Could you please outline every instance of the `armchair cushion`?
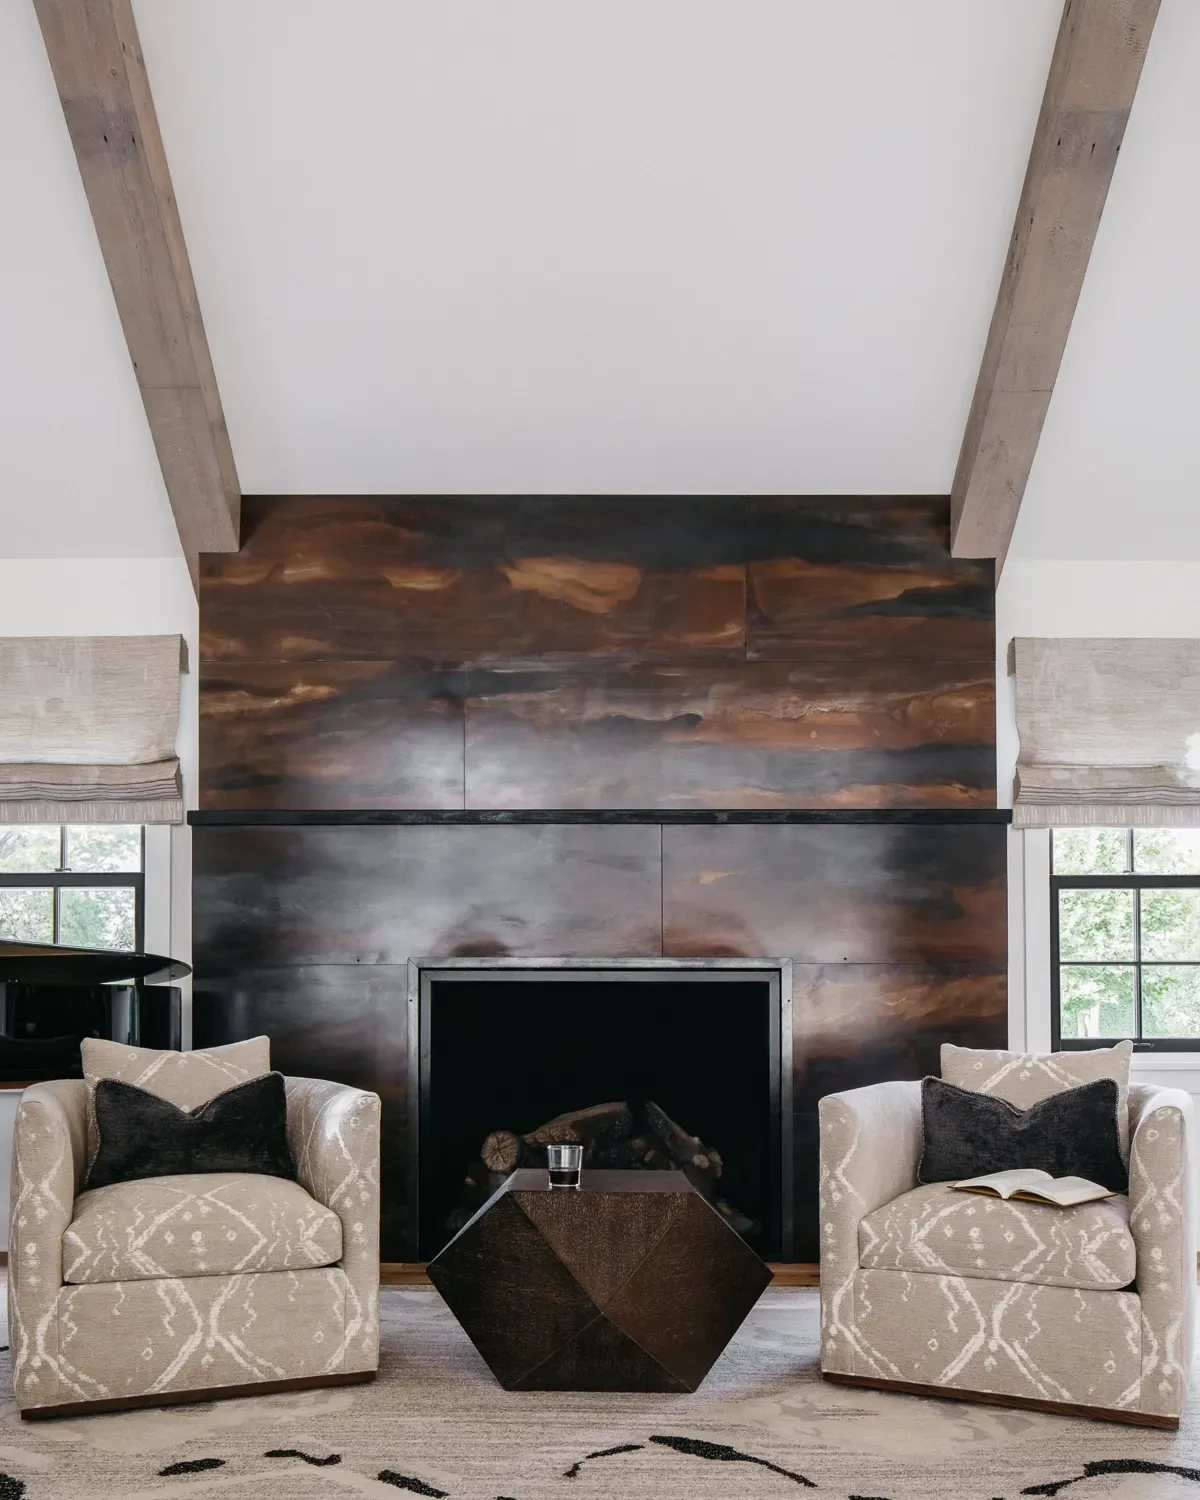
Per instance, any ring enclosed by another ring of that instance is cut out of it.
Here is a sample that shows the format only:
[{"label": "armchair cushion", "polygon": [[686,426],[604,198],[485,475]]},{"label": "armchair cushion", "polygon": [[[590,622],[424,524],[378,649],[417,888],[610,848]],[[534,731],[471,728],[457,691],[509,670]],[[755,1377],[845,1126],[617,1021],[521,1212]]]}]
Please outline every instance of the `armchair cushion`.
[{"label": "armchair cushion", "polygon": [[229,1173],[208,1173],[147,1178],[86,1191],[75,1202],[74,1217],[63,1237],[63,1281],[76,1284],[273,1271],[292,1271],[332,1265],[342,1257],[342,1226],[338,1215],[312,1198],[297,1182],[271,1176]]},{"label": "armchair cushion", "polygon": [[84,1038],[81,1044],[82,1068],[88,1091],[88,1161],[93,1160],[99,1147],[93,1100],[95,1086],[103,1077],[131,1084],[190,1111],[232,1087],[271,1072],[269,1037],[262,1036],[208,1049],[188,1052],[134,1047],[102,1039]]},{"label": "armchair cushion", "polygon": [[1125,1040],[1109,1048],[1051,1053],[1033,1053],[963,1048],[947,1043],[942,1045],[940,1056],[942,1080],[961,1088],[995,1096],[1025,1110],[1054,1094],[1105,1078],[1113,1078],[1118,1086],[1117,1123],[1122,1162],[1129,1163],[1130,1133],[1128,1094],[1133,1043]]},{"label": "armchair cushion", "polygon": [[1119,1088],[1113,1079],[1102,1079],[1060,1092],[1023,1109],[1001,1099],[960,1088],[939,1079],[926,1078],[922,1085],[924,1148],[917,1179],[923,1183],[960,1180],[1011,1169],[1039,1169],[1055,1177],[1080,1177],[1116,1193],[1128,1191],[1128,1173],[1119,1148],[1116,1112]]},{"label": "armchair cushion", "polygon": [[100,1144],[88,1174],[87,1187],[97,1188],[124,1181],[168,1175],[223,1172],[269,1175],[295,1179],[296,1171],[288,1143],[286,1097],[282,1074],[272,1073],[237,1085],[189,1111],[144,1090],[118,1080],[100,1079],[92,1096]]},{"label": "armchair cushion", "polygon": [[1066,1209],[1015,1200],[1006,1201],[957,1191],[944,1182],[910,1190],[863,1218],[859,1226],[860,1265],[864,1268],[948,1274],[971,1278],[1090,1290],[1117,1290],[1130,1286],[1136,1275],[1136,1248],[1129,1226],[1128,1199],[1119,1196]]}]

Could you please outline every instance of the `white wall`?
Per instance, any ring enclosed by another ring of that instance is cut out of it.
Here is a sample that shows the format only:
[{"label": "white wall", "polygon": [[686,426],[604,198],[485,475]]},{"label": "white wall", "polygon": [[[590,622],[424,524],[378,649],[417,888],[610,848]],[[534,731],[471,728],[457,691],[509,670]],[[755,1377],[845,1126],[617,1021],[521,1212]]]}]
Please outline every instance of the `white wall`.
[{"label": "white wall", "polygon": [[[1013,682],[1007,671],[1008,645],[1015,636],[1109,637],[1200,637],[1200,562],[1090,562],[1009,558],[997,588],[997,744],[999,805],[1011,807],[1013,776],[1018,749]],[[1010,1002],[1010,1044],[1042,1051],[1050,1046],[1049,838],[1043,830],[1009,834]],[[1138,1081],[1185,1088],[1200,1100],[1200,1053],[1135,1055],[1133,1076]]]}]

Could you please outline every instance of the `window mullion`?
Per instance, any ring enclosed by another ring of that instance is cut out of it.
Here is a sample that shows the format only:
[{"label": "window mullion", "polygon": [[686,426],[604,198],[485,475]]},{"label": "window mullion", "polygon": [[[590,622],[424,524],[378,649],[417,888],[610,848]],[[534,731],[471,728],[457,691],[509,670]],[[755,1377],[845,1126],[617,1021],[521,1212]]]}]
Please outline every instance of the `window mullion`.
[{"label": "window mullion", "polygon": [[[1134,1010],[1134,1039],[1142,1040],[1142,966],[1141,943],[1141,904],[1142,892],[1140,888],[1133,888],[1133,909],[1135,973]],[[1132,829],[1129,834],[1132,840]]]},{"label": "window mullion", "polygon": [[[52,888],[52,943],[58,946],[60,939],[60,893],[61,887],[57,879]],[[66,826],[59,824],[59,857],[57,874],[61,875],[66,869],[67,853],[67,839]]]}]

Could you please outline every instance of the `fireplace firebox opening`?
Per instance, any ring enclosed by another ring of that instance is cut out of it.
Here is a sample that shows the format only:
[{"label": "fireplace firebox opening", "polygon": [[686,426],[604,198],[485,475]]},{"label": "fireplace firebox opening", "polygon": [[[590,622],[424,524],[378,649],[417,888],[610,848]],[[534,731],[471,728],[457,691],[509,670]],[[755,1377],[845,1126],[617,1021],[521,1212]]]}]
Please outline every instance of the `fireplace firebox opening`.
[{"label": "fireplace firebox opening", "polygon": [[582,1139],[587,1160],[599,1166],[680,1167],[757,1252],[769,1259],[793,1259],[791,968],[785,960],[517,960],[491,959],[414,960],[410,964],[409,1183],[415,1194],[413,1259],[430,1260],[517,1164],[538,1164],[551,1139]]}]

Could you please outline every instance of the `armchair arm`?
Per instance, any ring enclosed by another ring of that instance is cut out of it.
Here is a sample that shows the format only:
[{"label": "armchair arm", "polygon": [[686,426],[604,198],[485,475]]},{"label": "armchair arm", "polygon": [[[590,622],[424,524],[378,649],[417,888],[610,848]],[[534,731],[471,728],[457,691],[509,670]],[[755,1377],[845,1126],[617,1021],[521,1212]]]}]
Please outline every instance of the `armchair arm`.
[{"label": "armchair arm", "polygon": [[378,1095],[328,1081],[286,1077],[288,1136],[300,1183],[312,1197],[338,1214],[342,1224],[342,1268],[350,1287],[352,1302],[348,1305],[343,1346],[331,1355],[329,1368],[348,1372],[378,1367],[378,1316],[380,1179],[379,1167],[381,1102]]},{"label": "armchair arm", "polygon": [[62,1281],[62,1238],[73,1217],[75,1195],[86,1173],[86,1085],[82,1079],[49,1081],[26,1088],[17,1110],[13,1139],[9,1252],[8,1305],[14,1389],[21,1407],[54,1402],[61,1379],[58,1339],[57,1304]]},{"label": "armchair arm", "polygon": [[1141,1411],[1178,1417],[1185,1399],[1193,1356],[1193,1328],[1196,1293],[1196,1259],[1194,1225],[1194,1108],[1190,1094],[1178,1089],[1162,1089],[1133,1085],[1130,1089],[1131,1133],[1129,1201],[1130,1225],[1136,1248],[1137,1281],[1142,1313],[1142,1350]]},{"label": "armchair arm", "polygon": [[820,1101],[820,1230],[822,1341],[821,1369],[852,1375],[858,1343],[853,1295],[859,1256],[858,1234],[861,1218],[915,1186],[923,1141],[920,1083],[907,1081],[882,1083],[827,1096]]}]

